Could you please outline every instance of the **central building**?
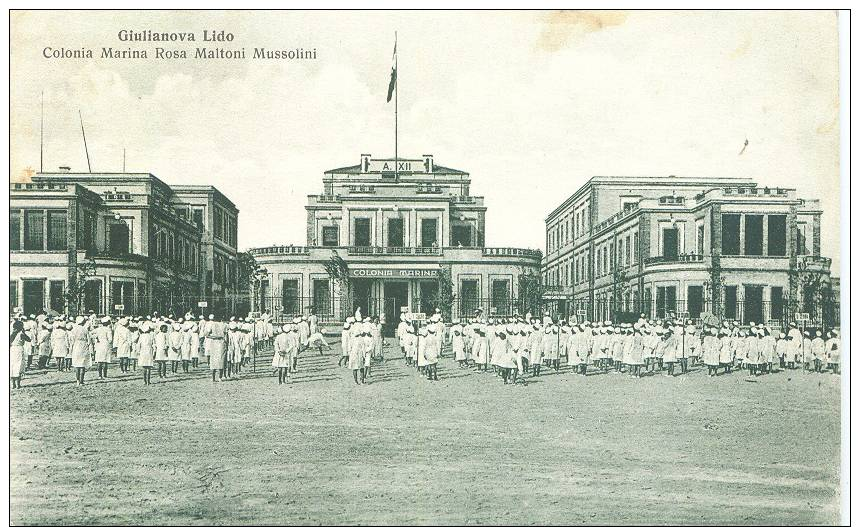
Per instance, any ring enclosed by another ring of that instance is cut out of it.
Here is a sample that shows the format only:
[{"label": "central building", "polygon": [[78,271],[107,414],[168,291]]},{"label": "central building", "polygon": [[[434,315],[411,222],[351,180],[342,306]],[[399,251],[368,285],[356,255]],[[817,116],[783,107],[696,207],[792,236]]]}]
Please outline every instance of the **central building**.
[{"label": "central building", "polygon": [[374,159],[365,153],[357,165],[326,171],[323,177],[323,194],[308,196],[306,246],[275,246],[250,249],[262,269],[255,293],[255,307],[283,319],[315,311],[323,321],[338,323],[359,308],[364,315],[384,315],[389,333],[397,323],[403,311],[432,313],[439,308],[449,320],[469,315],[479,308],[489,315],[503,316],[531,308],[528,292],[538,280],[542,253],[535,249],[485,247],[485,199],[470,194],[471,179],[469,173],[435,164],[431,154],[418,159]]}]

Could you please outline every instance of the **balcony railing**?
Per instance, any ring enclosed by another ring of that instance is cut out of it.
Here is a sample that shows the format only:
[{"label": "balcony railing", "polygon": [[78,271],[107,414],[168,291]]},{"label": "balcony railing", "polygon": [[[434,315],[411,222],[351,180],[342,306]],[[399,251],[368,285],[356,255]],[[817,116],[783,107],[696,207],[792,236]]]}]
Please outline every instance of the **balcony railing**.
[{"label": "balcony railing", "polygon": [[483,247],[483,256],[519,256],[537,258],[541,258],[543,254],[539,250],[516,248],[503,248]]},{"label": "balcony railing", "polygon": [[441,256],[447,251],[481,251],[482,256],[491,257],[524,257],[539,260],[543,257],[541,251],[532,249],[501,247],[418,247],[411,246],[407,247],[375,246],[272,246],[251,249],[250,252],[256,256],[277,255],[282,254],[309,255],[311,251],[316,250],[338,251],[346,250],[348,256],[389,256],[408,255],[431,256]]},{"label": "balcony railing", "polygon": [[389,247],[367,246],[351,246],[347,248],[347,255],[432,255],[437,256],[442,254],[442,249],[439,247]]},{"label": "balcony railing", "polygon": [[820,271],[825,272],[830,270],[832,261],[830,258],[819,256],[807,255],[799,258],[798,263],[798,270],[803,271],[803,270],[812,271]]},{"label": "balcony railing", "polygon": [[704,256],[700,254],[688,253],[690,254],[667,255],[663,255],[645,258],[644,262],[645,266],[657,265],[667,263],[683,263],[700,262],[704,261]]}]

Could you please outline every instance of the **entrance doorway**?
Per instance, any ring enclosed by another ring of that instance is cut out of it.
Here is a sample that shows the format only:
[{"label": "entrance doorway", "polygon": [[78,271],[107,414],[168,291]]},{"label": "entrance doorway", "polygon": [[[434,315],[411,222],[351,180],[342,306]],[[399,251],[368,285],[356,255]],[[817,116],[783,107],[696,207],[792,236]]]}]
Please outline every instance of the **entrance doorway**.
[{"label": "entrance doorway", "polygon": [[438,282],[426,282],[422,281],[419,285],[420,303],[419,310],[429,316],[435,313],[435,309],[438,302]]},{"label": "entrance doorway", "polygon": [[38,314],[42,312],[44,307],[44,280],[23,279],[23,309],[25,314]]},{"label": "entrance doorway", "polygon": [[763,316],[763,286],[745,286],[744,291],[744,323],[753,322],[759,324],[764,323]]},{"label": "entrance doorway", "polygon": [[408,282],[384,282],[385,315],[386,323],[383,329],[385,336],[389,337],[394,336],[400,319],[401,307],[408,306]]},{"label": "entrance doorway", "polygon": [[373,282],[368,279],[358,279],[353,282],[354,303],[350,315],[354,314],[357,308],[361,310],[362,317],[372,316],[374,314],[371,308],[373,307],[372,296],[372,290]]}]

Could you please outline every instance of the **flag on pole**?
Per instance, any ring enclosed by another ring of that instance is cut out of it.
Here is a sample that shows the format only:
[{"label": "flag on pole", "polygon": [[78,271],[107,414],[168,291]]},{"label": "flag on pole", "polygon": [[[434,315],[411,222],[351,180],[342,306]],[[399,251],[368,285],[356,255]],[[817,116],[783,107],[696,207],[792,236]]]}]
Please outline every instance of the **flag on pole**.
[{"label": "flag on pole", "polygon": [[390,102],[395,89],[397,73],[396,66],[396,40],[395,42],[393,56],[392,61],[392,65],[391,74],[387,97],[387,102]]}]

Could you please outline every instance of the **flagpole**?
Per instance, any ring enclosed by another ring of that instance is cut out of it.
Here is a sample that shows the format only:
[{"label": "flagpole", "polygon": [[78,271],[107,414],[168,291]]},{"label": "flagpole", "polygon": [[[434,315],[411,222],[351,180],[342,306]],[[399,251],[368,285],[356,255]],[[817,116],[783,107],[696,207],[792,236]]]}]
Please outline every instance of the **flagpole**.
[{"label": "flagpole", "polygon": [[[395,92],[394,96],[395,100],[395,181],[399,180],[398,165],[398,84],[398,80],[395,76],[395,84],[394,86]],[[394,55],[395,63],[395,75],[399,77],[398,67],[397,48],[396,50],[397,42],[397,31],[395,31],[395,51]]]}]

